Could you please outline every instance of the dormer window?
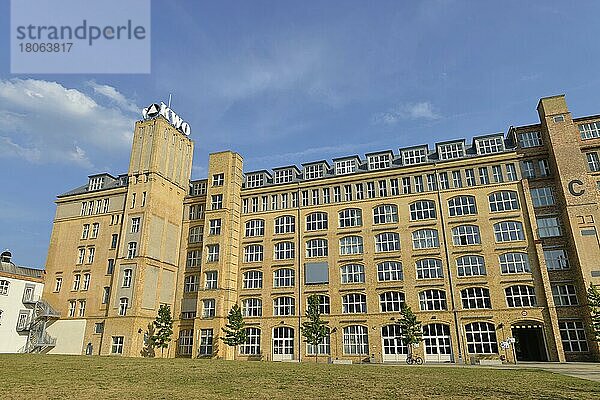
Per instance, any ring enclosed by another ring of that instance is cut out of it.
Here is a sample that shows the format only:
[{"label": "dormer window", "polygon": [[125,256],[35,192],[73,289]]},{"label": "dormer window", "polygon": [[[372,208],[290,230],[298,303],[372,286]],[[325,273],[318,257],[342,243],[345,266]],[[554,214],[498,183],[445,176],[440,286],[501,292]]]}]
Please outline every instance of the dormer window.
[{"label": "dormer window", "polygon": [[367,156],[368,160],[368,166],[369,170],[379,170],[389,168],[391,165],[391,155],[386,153],[387,154],[376,154]]},{"label": "dormer window", "polygon": [[464,144],[461,142],[455,142],[457,143],[438,144],[438,154],[440,160],[448,160],[453,159],[460,158],[464,156]]},{"label": "dormer window", "polygon": [[339,160],[335,161],[335,174],[337,175],[341,175],[353,173],[356,171],[357,167],[357,160],[355,159],[347,159],[345,160]]},{"label": "dormer window", "polygon": [[312,164],[304,166],[304,179],[316,179],[320,178],[324,176],[324,164]]},{"label": "dormer window", "polygon": [[408,165],[412,165],[425,163],[427,160],[427,148],[414,148],[416,149],[401,150],[402,160],[403,165],[407,166]]},{"label": "dormer window", "polygon": [[264,185],[264,174],[262,173],[258,174],[247,175],[246,178],[246,188],[255,188],[260,187]]},{"label": "dormer window", "polygon": [[102,189],[104,184],[104,177],[102,176],[100,177],[94,177],[89,179],[88,191],[92,191]]},{"label": "dormer window", "polygon": [[297,168],[293,167],[292,168],[280,169],[274,171],[273,180],[275,184],[289,183],[293,181],[295,175],[295,171],[297,171]]},{"label": "dormer window", "polygon": [[482,139],[476,139],[475,144],[476,142],[477,154],[481,155],[497,153],[504,151],[504,141],[502,137],[498,136],[499,137],[494,137]]}]

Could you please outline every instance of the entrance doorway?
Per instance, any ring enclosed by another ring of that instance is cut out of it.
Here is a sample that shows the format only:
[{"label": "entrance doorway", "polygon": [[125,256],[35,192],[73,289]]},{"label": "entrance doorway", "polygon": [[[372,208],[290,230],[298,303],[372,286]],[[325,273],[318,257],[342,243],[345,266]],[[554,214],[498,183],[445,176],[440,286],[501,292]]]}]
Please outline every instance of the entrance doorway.
[{"label": "entrance doorway", "polygon": [[423,325],[423,339],[425,346],[425,360],[429,362],[452,362],[452,355],[450,331],[449,325],[438,323]]},{"label": "entrance doorway", "polygon": [[407,357],[407,347],[402,343],[401,336],[401,328],[397,325],[387,325],[382,327],[381,331],[382,333],[383,362],[404,362]]},{"label": "entrance doorway", "polygon": [[290,327],[278,327],[273,329],[273,361],[277,361],[290,360],[294,359],[294,329]]},{"label": "entrance doorway", "polygon": [[516,357],[518,361],[547,361],[547,355],[543,329],[543,325],[536,323],[520,323],[514,325],[511,327],[512,335],[515,339],[515,344],[514,342]]}]

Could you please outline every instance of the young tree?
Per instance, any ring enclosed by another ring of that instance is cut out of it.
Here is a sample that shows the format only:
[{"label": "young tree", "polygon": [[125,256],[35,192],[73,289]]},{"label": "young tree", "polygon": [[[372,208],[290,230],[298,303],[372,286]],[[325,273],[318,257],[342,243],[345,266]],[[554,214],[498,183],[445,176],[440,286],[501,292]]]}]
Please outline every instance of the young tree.
[{"label": "young tree", "polygon": [[403,342],[408,348],[409,356],[412,356],[412,346],[420,343],[422,339],[422,332],[421,321],[418,321],[416,315],[412,312],[411,308],[402,303],[400,319],[398,319],[396,323],[401,329],[401,338]]},{"label": "young tree", "polygon": [[593,339],[600,342],[600,286],[590,284],[587,293],[588,306],[590,310],[591,320],[591,328],[595,336]]},{"label": "young tree", "polygon": [[[241,310],[241,309],[237,303],[232,306],[232,307],[227,316],[228,322],[225,327],[222,327],[222,331],[224,332],[225,336],[220,339],[227,345],[231,347],[235,347],[246,342],[247,338],[247,333]],[[234,356],[235,358],[235,351]]]},{"label": "young tree", "polygon": [[168,347],[173,331],[172,329],[173,325],[173,320],[171,316],[170,306],[164,304],[159,307],[158,315],[155,320],[154,324],[156,328],[156,332],[151,339],[156,347],[161,349],[161,356],[165,355],[164,354],[164,349]]},{"label": "young tree", "polygon": [[315,351],[315,362],[318,363],[318,345],[321,344],[328,334],[328,330],[327,326],[328,322],[321,319],[321,315],[319,307],[319,295],[312,295],[308,297],[308,308],[305,315],[308,320],[302,323],[301,332],[304,337],[304,342],[312,345]]},{"label": "young tree", "polygon": [[141,349],[141,356],[151,358],[155,357],[155,353],[154,349],[155,345],[154,340],[154,336],[155,330],[153,322],[148,323],[147,330],[144,335],[144,342],[145,346]]}]

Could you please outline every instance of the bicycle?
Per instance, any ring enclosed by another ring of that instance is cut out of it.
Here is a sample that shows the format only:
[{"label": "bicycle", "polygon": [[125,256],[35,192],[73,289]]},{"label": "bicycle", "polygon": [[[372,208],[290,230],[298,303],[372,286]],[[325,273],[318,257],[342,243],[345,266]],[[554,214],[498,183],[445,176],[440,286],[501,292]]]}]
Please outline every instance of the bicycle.
[{"label": "bicycle", "polygon": [[409,355],[406,359],[406,363],[410,365],[416,364],[417,365],[422,365],[423,363],[424,362],[422,357],[418,356]]}]

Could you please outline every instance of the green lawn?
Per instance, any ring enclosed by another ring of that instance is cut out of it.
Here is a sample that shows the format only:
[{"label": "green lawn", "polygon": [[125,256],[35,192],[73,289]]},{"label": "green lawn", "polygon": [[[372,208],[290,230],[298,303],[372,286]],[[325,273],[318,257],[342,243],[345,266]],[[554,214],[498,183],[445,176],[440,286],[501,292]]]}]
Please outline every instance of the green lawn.
[{"label": "green lawn", "polygon": [[0,355],[0,399],[95,399],[270,399],[353,399],[446,398],[559,399],[600,399],[600,384],[537,370],[512,370],[477,368],[358,365],[334,365],[307,363],[286,363],[175,359],[149,359],[101,357],[32,355]]}]

